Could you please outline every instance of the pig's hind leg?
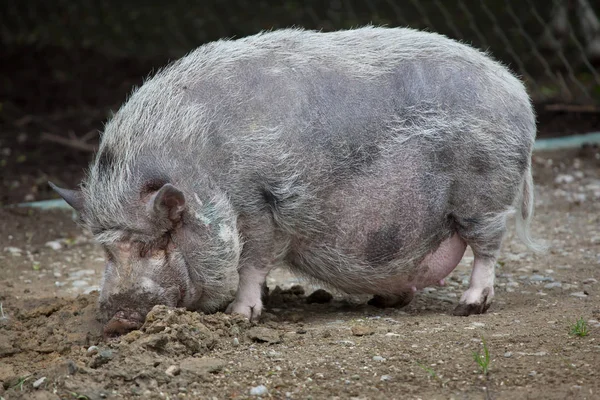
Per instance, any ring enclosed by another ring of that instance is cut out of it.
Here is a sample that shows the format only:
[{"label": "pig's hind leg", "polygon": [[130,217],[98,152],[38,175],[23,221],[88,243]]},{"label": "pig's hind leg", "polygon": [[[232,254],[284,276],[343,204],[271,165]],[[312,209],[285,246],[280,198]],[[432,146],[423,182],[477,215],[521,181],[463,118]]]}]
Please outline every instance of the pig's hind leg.
[{"label": "pig's hind leg", "polygon": [[463,293],[458,305],[453,311],[453,315],[465,316],[485,313],[491,304],[494,296],[495,266],[502,242],[506,224],[506,215],[502,213],[479,218],[455,218],[458,226],[457,230],[462,239],[466,241],[473,251],[474,259],[469,288]]}]

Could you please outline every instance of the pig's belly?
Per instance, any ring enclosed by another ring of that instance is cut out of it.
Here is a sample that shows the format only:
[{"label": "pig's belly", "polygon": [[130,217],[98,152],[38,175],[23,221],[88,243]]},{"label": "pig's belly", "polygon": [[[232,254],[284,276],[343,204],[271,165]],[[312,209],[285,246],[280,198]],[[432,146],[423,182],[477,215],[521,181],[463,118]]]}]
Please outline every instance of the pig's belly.
[{"label": "pig's belly", "polygon": [[396,292],[401,293],[408,290],[421,289],[430,286],[438,285],[440,281],[449,275],[456,267],[461,260],[466,249],[466,242],[460,238],[458,234],[455,234],[448,239],[444,240],[436,250],[429,254],[416,266],[415,273],[410,280],[406,275],[399,275],[388,281],[387,286],[383,292]]}]

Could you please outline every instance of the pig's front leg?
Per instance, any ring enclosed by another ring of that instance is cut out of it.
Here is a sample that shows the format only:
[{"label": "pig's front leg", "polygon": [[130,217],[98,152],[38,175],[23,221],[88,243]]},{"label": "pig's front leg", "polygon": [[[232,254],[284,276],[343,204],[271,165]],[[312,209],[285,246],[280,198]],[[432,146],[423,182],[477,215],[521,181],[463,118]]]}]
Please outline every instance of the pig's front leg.
[{"label": "pig's front leg", "polygon": [[469,288],[463,294],[458,305],[453,311],[453,315],[466,316],[473,314],[480,314],[485,313],[491,304],[494,296],[495,267],[496,257],[486,257],[475,255]]},{"label": "pig's front leg", "polygon": [[244,229],[246,232],[243,250],[238,270],[239,276],[239,280],[237,292],[234,300],[228,307],[226,313],[238,313],[244,315],[251,321],[256,322],[260,317],[263,306],[262,297],[267,275],[273,267],[274,241],[273,229],[270,228],[270,222],[267,218],[255,221],[244,221]]},{"label": "pig's front leg", "polygon": [[270,270],[271,266],[256,267],[250,264],[241,266],[239,272],[239,281],[238,288],[235,299],[228,307],[226,313],[238,313],[243,315],[253,322],[257,321],[260,317],[263,308],[262,297],[262,291],[263,285]]}]

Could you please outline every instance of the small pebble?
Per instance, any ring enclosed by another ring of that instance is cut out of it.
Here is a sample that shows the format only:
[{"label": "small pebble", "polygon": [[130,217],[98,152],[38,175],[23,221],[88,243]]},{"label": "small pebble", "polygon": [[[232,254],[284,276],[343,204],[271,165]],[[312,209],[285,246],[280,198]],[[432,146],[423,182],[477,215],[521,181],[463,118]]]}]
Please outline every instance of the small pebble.
[{"label": "small pebble", "polygon": [[389,375],[383,375],[380,377],[380,381],[389,381],[393,378]]},{"label": "small pebble", "polygon": [[69,279],[77,280],[82,278],[83,276],[88,275],[95,275],[95,270],[89,269],[84,269],[82,270],[78,270],[69,272]]},{"label": "small pebble", "polygon": [[61,243],[58,241],[49,241],[45,243],[45,246],[50,248],[54,250],[60,250],[62,247]]},{"label": "small pebble", "polygon": [[571,175],[563,174],[559,174],[555,179],[554,183],[559,184],[566,183],[570,183],[574,181],[574,177]]},{"label": "small pebble", "polygon": [[255,396],[262,396],[268,394],[268,390],[264,385],[260,385],[250,389],[249,394]]},{"label": "small pebble", "polygon": [[504,355],[505,358],[509,358],[512,357],[513,352],[512,354],[512,352],[505,352]]},{"label": "small pebble", "polygon": [[362,325],[353,325],[351,329],[353,335],[356,336],[363,336],[370,335],[374,333],[374,331],[372,328]]},{"label": "small pebble", "polygon": [[238,347],[240,343],[238,338],[236,337],[234,337],[232,342],[233,346],[237,347],[237,345]]},{"label": "small pebble", "polygon": [[588,278],[584,280],[581,282],[584,284],[594,284],[598,282],[597,279],[593,278]]},{"label": "small pebble", "polygon": [[113,352],[110,350],[102,350],[92,359],[89,365],[90,368],[97,368],[109,362],[113,357]]},{"label": "small pebble", "polygon": [[269,350],[267,353],[267,356],[273,358],[282,356],[281,355],[281,353],[273,350]]},{"label": "small pebble", "polygon": [[87,350],[88,355],[94,355],[98,353],[99,349],[97,346],[93,345],[94,346],[90,346]]},{"label": "small pebble", "polygon": [[402,335],[396,333],[390,332],[389,332],[384,335],[387,337],[401,337]]},{"label": "small pebble", "polygon": [[540,275],[534,274],[529,277],[529,280],[535,282],[553,281],[554,280],[552,277],[548,277]]},{"label": "small pebble", "polygon": [[89,286],[89,282],[84,280],[76,280],[72,282],[72,286],[78,288]]},{"label": "small pebble", "polygon": [[582,292],[574,292],[569,295],[580,298],[585,298],[589,296],[586,293]]},{"label": "small pebble", "polygon": [[579,204],[585,202],[587,197],[586,196],[584,193],[575,193],[577,194],[573,194],[572,199],[573,202],[577,204]]},{"label": "small pebble", "polygon": [[42,377],[33,382],[32,387],[33,385],[33,388],[37,389],[43,384],[46,379],[46,377]]},{"label": "small pebble", "polygon": [[535,371],[531,371],[528,375],[531,377],[535,377],[537,374],[537,372]]},{"label": "small pebble", "polygon": [[22,251],[20,248],[10,246],[4,248],[4,251],[9,253],[12,255],[21,255]]},{"label": "small pebble", "polygon": [[377,356],[373,356],[373,361],[383,362],[387,360],[384,357],[376,355]]},{"label": "small pebble", "polygon": [[545,285],[544,286],[545,289],[561,288],[562,287],[562,283],[558,282],[552,282]]},{"label": "small pebble", "polygon": [[165,372],[167,376],[173,376],[171,377],[178,375],[181,371],[178,365],[172,365],[168,367]]}]

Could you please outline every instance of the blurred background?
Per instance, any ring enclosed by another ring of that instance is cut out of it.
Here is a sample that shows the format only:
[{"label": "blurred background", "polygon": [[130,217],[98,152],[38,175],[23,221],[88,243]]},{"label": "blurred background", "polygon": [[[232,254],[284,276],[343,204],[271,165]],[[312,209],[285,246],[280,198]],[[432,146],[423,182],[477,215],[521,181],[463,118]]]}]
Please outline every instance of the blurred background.
[{"label": "blurred background", "polygon": [[62,186],[73,187],[79,182],[98,142],[98,136],[104,123],[136,85],[158,68],[207,42],[222,38],[238,38],[266,30],[294,26],[327,31],[369,24],[410,27],[438,32],[488,51],[507,65],[524,80],[535,103],[539,126],[539,137],[554,137],[600,131],[600,2],[596,0],[308,0],[259,1],[253,0],[222,1],[59,0],[3,0],[0,10],[0,205],[57,197],[46,186],[49,179]]}]

